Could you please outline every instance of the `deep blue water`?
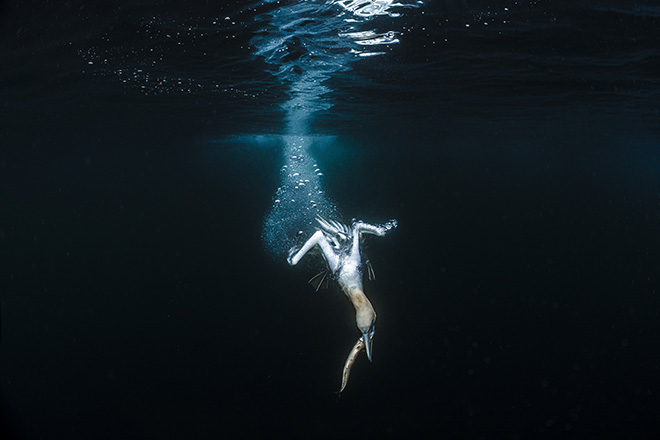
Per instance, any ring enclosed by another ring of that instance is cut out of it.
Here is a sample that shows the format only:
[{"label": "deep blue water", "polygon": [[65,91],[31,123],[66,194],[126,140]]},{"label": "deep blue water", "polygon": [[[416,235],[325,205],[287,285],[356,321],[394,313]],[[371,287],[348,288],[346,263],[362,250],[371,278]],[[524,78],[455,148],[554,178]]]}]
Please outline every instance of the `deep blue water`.
[{"label": "deep blue water", "polygon": [[[82,1],[0,3],[0,298],[1,311],[0,374],[3,434],[21,438],[263,438],[269,436],[427,438],[651,438],[658,431],[660,272],[660,7],[644,2],[570,1],[433,1],[356,22],[339,6],[320,1],[244,3],[154,1],[92,5]],[[378,279],[365,287],[379,315],[372,363],[358,359],[345,394],[337,398],[341,367],[357,335],[352,307],[335,287],[317,294],[307,283],[315,264],[292,267],[262,239],[287,159],[283,135],[295,133],[314,137],[308,152],[318,164],[325,196],[345,218],[379,222],[395,217],[400,225],[392,234],[366,243]],[[352,51],[366,50],[347,34],[351,26],[381,34],[392,31],[398,42],[374,47],[384,54],[362,57]]]}]

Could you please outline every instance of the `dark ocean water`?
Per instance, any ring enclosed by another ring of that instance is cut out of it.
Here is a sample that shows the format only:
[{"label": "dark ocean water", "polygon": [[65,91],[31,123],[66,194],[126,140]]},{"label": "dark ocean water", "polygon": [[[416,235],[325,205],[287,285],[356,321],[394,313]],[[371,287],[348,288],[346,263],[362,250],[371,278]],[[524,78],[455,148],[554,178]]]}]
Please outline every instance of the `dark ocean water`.
[{"label": "dark ocean water", "polygon": [[[581,1],[432,1],[360,22],[361,30],[393,31],[399,42],[380,46],[381,56],[358,57],[356,40],[338,36],[349,15],[338,6],[319,1],[263,4],[153,1],[139,2],[0,2],[0,289],[1,321],[0,374],[2,438],[53,439],[342,437],[511,439],[546,438],[657,438],[660,348],[660,7],[647,2]],[[281,256],[271,254],[260,237],[280,181],[282,142],[295,98],[305,101],[307,133],[322,138],[311,150],[324,174],[326,194],[347,217],[379,222],[395,217],[400,225],[392,234],[366,243],[378,279],[365,287],[379,315],[372,364],[360,356],[342,398],[335,396],[344,359],[357,336],[352,308],[336,287],[317,294],[306,282],[314,273],[312,266],[289,267]]]}]

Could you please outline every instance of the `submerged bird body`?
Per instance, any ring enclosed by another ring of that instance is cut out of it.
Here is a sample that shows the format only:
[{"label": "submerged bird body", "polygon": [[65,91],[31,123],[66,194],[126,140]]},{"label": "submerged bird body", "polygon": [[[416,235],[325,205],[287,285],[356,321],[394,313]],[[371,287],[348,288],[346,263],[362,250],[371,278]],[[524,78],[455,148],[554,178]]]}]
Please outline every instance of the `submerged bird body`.
[{"label": "submerged bird body", "polygon": [[[347,361],[344,371],[344,381],[348,381],[348,374],[358,352],[364,347],[367,356],[371,361],[372,355],[372,341],[375,330],[376,313],[371,303],[365,294],[363,288],[363,266],[360,245],[360,239],[363,233],[382,236],[397,226],[397,222],[393,219],[382,225],[373,225],[354,220],[350,226],[345,225],[338,222],[317,217],[319,228],[303,245],[300,249],[292,249],[288,260],[289,264],[294,265],[298,263],[304,255],[317,245],[320,249],[328,266],[328,270],[312,278],[310,282],[318,289],[327,283],[328,271],[333,275],[345,294],[354,306],[356,314],[356,324],[362,335],[356,344]],[[373,280],[373,270],[367,259],[368,276]],[[346,386],[343,382],[342,389]],[[353,360],[349,362],[352,356]]]}]

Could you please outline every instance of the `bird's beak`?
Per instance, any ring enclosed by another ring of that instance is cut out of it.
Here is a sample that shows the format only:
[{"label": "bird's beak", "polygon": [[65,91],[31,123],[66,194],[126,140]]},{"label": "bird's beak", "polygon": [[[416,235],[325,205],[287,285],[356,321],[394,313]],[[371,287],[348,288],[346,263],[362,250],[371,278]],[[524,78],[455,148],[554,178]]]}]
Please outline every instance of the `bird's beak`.
[{"label": "bird's beak", "polygon": [[372,344],[373,332],[368,332],[363,334],[362,338],[364,342],[365,347],[365,351],[368,359],[371,363],[372,359]]}]

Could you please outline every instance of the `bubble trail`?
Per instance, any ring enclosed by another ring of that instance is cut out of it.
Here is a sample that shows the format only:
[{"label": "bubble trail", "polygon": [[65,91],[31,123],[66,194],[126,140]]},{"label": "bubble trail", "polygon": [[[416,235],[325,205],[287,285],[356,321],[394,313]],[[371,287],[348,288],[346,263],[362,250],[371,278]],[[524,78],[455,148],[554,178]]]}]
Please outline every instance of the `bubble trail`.
[{"label": "bubble trail", "polygon": [[287,254],[290,248],[313,231],[316,215],[330,218],[337,218],[339,214],[335,204],[327,197],[322,184],[323,174],[311,152],[311,148],[316,138],[307,133],[311,115],[316,112],[330,107],[320,98],[326,88],[319,84],[321,77],[307,74],[292,86],[293,96],[284,106],[287,114],[286,134],[282,136],[284,163],[280,171],[281,184],[275,195],[272,209],[265,219],[263,236],[266,246],[275,256],[279,257]]},{"label": "bubble trail", "polygon": [[327,197],[322,185],[322,173],[311,151],[315,138],[308,130],[315,115],[330,108],[331,104],[326,97],[331,90],[323,83],[335,73],[347,70],[351,61],[382,54],[373,48],[399,43],[396,31],[377,32],[363,29],[364,24],[379,16],[397,17],[401,15],[391,10],[403,7],[417,7],[420,3],[403,4],[392,0],[328,0],[283,1],[267,0],[259,4],[263,12],[257,18],[263,30],[251,40],[257,54],[276,69],[270,69],[277,78],[289,87],[289,99],[281,105],[286,115],[285,131],[282,137],[284,163],[281,169],[281,183],[273,200],[273,205],[264,222],[262,236],[267,249],[277,258],[287,255],[291,248],[313,233],[316,215],[331,219],[341,219],[335,204]]}]

